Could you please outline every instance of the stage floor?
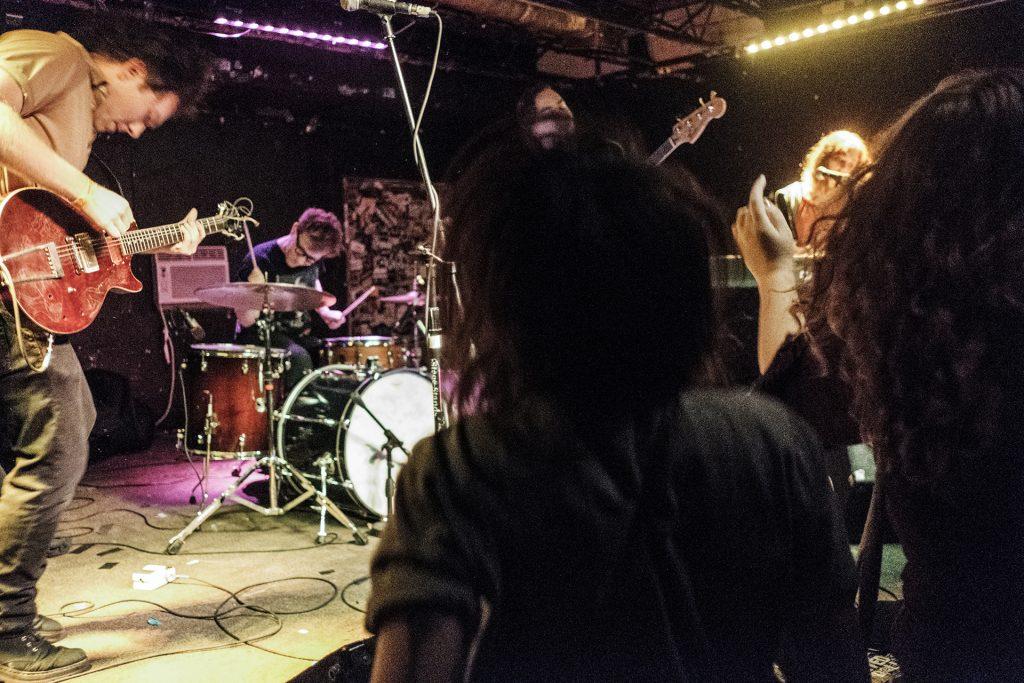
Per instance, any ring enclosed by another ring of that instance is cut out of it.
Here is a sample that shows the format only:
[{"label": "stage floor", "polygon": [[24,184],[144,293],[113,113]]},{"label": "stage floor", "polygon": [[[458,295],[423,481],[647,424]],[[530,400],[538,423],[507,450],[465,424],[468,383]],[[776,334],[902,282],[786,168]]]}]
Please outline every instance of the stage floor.
[{"label": "stage floor", "polygon": [[[344,644],[364,638],[361,611],[368,593],[368,564],[377,539],[371,537],[368,547],[355,545],[349,532],[328,516],[329,544],[315,545],[319,516],[307,505],[281,517],[266,517],[238,504],[228,504],[186,540],[178,555],[165,555],[166,542],[192,519],[198,507],[189,504],[190,490],[198,482],[196,472],[165,439],[147,452],[111,458],[92,463],[57,533],[70,541],[70,552],[52,559],[40,582],[38,600],[40,611],[59,620],[67,630],[61,645],[85,648],[92,663],[91,670],[73,678],[92,683],[115,681],[285,681]],[[173,567],[182,578],[152,591],[132,589],[132,575],[149,563]],[[233,480],[232,470],[249,461],[221,461],[212,463],[210,490],[215,497]],[[233,592],[252,609],[241,608],[227,591]]]}]

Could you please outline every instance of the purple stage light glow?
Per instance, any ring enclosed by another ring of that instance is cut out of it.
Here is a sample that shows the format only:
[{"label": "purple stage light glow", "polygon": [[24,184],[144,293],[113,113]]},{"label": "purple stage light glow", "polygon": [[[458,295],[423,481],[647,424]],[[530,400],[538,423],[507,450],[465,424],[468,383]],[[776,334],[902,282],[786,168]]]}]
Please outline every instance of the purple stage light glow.
[{"label": "purple stage light glow", "polygon": [[339,36],[296,29],[236,20],[231,20],[224,17],[217,17],[213,23],[222,26],[229,26],[246,29],[250,31],[289,36],[328,43],[333,45],[342,44],[376,50],[383,50],[387,48],[386,44],[382,42],[343,36]]}]

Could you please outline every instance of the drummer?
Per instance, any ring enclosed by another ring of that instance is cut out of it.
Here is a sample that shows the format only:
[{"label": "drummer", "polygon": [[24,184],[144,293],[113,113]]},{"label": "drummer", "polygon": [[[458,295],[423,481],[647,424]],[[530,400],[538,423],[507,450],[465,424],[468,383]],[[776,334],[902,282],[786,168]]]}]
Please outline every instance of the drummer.
[{"label": "drummer", "polygon": [[[318,208],[307,208],[284,236],[257,245],[253,250],[260,270],[253,269],[252,259],[247,254],[236,279],[256,283],[268,282],[304,285],[323,291],[320,279],[324,269],[322,259],[340,256],[343,248],[343,233],[341,223],[335,214]],[[291,354],[291,367],[285,377],[286,385],[292,386],[313,367],[312,356],[322,344],[321,340],[312,334],[313,321],[309,311],[275,313],[271,342],[274,347],[287,349]],[[236,335],[238,342],[246,344],[262,344],[256,323],[261,313],[256,310],[236,309],[237,323]],[[345,322],[345,314],[324,304],[315,311],[330,330],[335,330]]]}]

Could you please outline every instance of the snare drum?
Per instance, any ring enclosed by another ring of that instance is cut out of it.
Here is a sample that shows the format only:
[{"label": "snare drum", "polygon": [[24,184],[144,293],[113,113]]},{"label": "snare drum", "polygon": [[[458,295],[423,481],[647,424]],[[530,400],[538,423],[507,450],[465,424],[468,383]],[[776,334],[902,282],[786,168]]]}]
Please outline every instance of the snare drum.
[{"label": "snare drum", "polygon": [[[224,459],[259,457],[269,448],[268,430],[261,361],[265,353],[263,347],[229,344],[193,344],[187,360],[182,363],[182,381],[186,407],[185,443],[189,449],[205,453],[209,445],[211,458]],[[275,373],[280,374],[286,369],[288,352],[282,349],[272,349],[272,366]],[[283,397],[283,385],[279,380],[275,385],[275,404]]]},{"label": "snare drum", "polygon": [[[341,506],[368,520],[380,520],[388,515],[385,485],[387,477],[387,456],[383,447],[387,441],[381,428],[365,409],[354,402],[351,397],[357,392],[367,409],[400,440],[405,451],[411,451],[414,444],[434,432],[431,382],[419,372],[409,369],[398,369],[365,379],[354,373],[349,365],[332,365],[315,370],[294,387],[280,409],[277,427],[277,450],[289,463],[319,487],[320,463],[324,466],[330,496]],[[393,475],[395,478],[408,456],[399,447],[392,451]]]},{"label": "snare drum", "polygon": [[320,353],[321,366],[336,364],[348,364],[363,370],[390,370],[404,367],[406,362],[404,349],[396,344],[392,338],[383,336],[331,337],[324,340],[324,345]]}]

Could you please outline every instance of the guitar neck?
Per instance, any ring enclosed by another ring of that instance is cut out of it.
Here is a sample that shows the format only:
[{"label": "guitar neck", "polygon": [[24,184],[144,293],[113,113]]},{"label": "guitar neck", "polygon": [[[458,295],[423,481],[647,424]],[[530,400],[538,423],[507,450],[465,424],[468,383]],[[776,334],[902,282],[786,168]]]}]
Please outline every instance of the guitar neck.
[{"label": "guitar neck", "polygon": [[672,137],[669,137],[648,157],[647,162],[649,166],[659,166],[679,145],[674,141]]},{"label": "guitar neck", "polygon": [[[172,224],[131,231],[121,237],[122,252],[126,255],[132,255],[144,253],[175,244],[184,238],[184,221]],[[228,219],[222,216],[214,216],[197,220],[204,238],[221,230]]]}]

